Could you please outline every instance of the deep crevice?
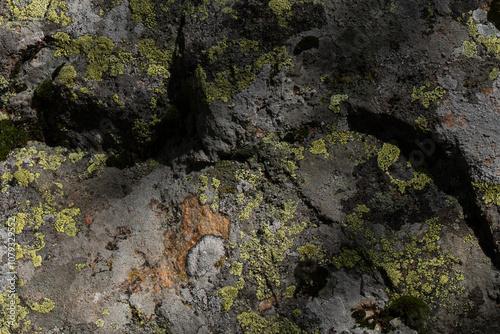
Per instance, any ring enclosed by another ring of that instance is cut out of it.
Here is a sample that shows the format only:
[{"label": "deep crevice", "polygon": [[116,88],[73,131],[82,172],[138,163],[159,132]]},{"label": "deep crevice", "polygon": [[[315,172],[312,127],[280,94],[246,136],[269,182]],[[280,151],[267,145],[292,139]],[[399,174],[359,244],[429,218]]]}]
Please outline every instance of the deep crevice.
[{"label": "deep crevice", "polygon": [[[371,135],[384,142],[396,140],[403,156],[410,157],[419,151],[423,153],[421,143],[428,143],[436,148],[424,155],[426,168],[430,173],[436,186],[441,191],[456,198],[463,209],[466,223],[473,231],[478,240],[479,244],[485,255],[489,257],[496,268],[500,269],[500,254],[488,221],[484,213],[479,206],[469,173],[470,167],[459,148],[452,143],[446,142],[434,133],[422,134],[409,124],[390,115],[384,114],[376,114],[366,109],[358,107],[355,112],[351,111],[348,116],[348,121],[351,129]],[[451,180],[459,180],[458,184],[454,185]]]}]

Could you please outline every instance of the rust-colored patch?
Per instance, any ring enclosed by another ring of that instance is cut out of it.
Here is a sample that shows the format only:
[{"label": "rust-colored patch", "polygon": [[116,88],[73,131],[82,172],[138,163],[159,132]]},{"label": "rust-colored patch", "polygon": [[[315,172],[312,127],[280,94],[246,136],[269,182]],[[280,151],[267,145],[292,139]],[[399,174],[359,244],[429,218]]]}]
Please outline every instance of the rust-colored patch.
[{"label": "rust-colored patch", "polygon": [[[276,298],[272,297],[261,301],[258,306],[259,311],[261,312],[265,310],[270,309],[276,301]],[[281,299],[281,298],[279,295],[277,298],[278,303]]]},{"label": "rust-colored patch", "polygon": [[451,129],[453,129],[457,126],[463,126],[468,124],[468,121],[464,118],[466,117],[456,117],[451,111],[447,111],[445,115],[443,117],[441,123]]},{"label": "rust-colored patch", "polygon": [[491,88],[482,88],[482,92],[484,93],[493,94],[493,89]]},{"label": "rust-colored patch", "polygon": [[[159,291],[163,288],[171,287],[177,282],[187,279],[186,266],[186,258],[189,251],[202,237],[209,234],[221,237],[227,240],[229,232],[229,220],[225,217],[219,214],[213,213],[208,205],[201,206],[197,197],[186,200],[180,207],[182,213],[181,222],[177,227],[166,233],[165,238],[166,249],[163,253],[163,260],[153,268],[144,268],[132,271],[123,286],[133,293],[138,290],[138,285],[145,289],[151,288],[155,291]],[[151,202],[149,207],[154,210],[158,203]]]},{"label": "rust-colored patch", "polygon": [[188,251],[205,235],[209,234],[228,239],[228,232],[229,220],[221,215],[213,213],[208,205],[201,206],[197,198],[187,199],[181,206],[182,216],[182,223],[177,231],[171,231],[166,234],[166,255],[169,262],[168,270],[166,272],[172,282],[179,280],[184,280],[186,277],[186,271],[185,264]]}]

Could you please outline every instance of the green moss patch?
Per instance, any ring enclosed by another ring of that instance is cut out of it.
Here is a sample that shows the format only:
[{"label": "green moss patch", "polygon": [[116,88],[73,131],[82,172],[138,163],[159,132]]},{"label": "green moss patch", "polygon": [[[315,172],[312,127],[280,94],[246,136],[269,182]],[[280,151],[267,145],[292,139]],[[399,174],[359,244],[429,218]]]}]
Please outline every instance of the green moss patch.
[{"label": "green moss patch", "polygon": [[2,120],[0,123],[0,161],[5,160],[8,155],[13,148],[20,147],[24,146],[31,138],[30,134],[26,132],[15,127],[11,120]]}]

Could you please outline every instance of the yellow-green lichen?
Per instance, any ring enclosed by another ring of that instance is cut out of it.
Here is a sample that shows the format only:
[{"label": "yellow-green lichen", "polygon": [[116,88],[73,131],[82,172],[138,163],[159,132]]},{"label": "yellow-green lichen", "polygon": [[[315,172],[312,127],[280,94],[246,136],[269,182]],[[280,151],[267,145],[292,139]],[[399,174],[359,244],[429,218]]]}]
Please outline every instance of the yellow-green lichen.
[{"label": "yellow-green lichen", "polygon": [[17,330],[22,324],[26,318],[29,313],[29,309],[21,305],[21,301],[18,295],[15,291],[11,290],[9,285],[1,295],[0,293],[0,333],[5,334],[9,334],[11,330]]},{"label": "yellow-green lichen", "polygon": [[219,297],[223,299],[221,303],[221,305],[222,311],[226,312],[230,309],[233,304],[235,299],[236,299],[239,290],[235,287],[231,286],[227,286],[220,289],[217,294],[218,296]]},{"label": "yellow-green lichen", "polygon": [[403,180],[398,178],[394,178],[389,171],[389,167],[393,165],[398,159],[400,154],[400,150],[398,146],[396,141],[392,141],[384,144],[380,150],[379,150],[377,159],[378,163],[380,169],[384,171],[389,178],[391,182],[396,185],[401,193],[405,193],[407,187],[413,188],[417,190],[421,190],[428,184],[432,181],[429,175],[424,171],[420,170],[416,170],[412,171],[412,178],[408,180]]},{"label": "yellow-green lichen", "polygon": [[[242,312],[237,318],[239,323],[245,334],[281,334],[285,333],[296,334],[306,334],[307,332],[302,330],[299,326],[291,321],[287,318],[283,318],[278,315],[260,315],[252,311]],[[312,333],[320,333],[316,331]]]},{"label": "yellow-green lichen", "polygon": [[492,69],[489,75],[489,78],[492,80],[496,80],[500,72],[500,69],[499,69],[495,67],[495,68]]},{"label": "yellow-green lichen", "polygon": [[291,7],[292,9],[292,2],[288,0],[270,0],[268,5],[274,13],[278,19],[279,25],[283,27],[286,27],[292,16]]},{"label": "yellow-green lichen", "polygon": [[34,267],[40,266],[42,260],[41,256],[36,253],[41,250],[45,247],[44,237],[46,236],[41,233],[35,233],[35,239],[32,244],[23,247],[16,243],[15,245],[16,255],[16,259],[31,258]]},{"label": "yellow-green lichen", "polygon": [[69,158],[72,163],[76,163],[83,159],[83,158],[85,155],[85,153],[81,151],[77,151],[79,152],[73,152],[69,154]]},{"label": "yellow-green lichen", "polygon": [[76,225],[77,221],[76,219],[80,214],[80,208],[67,208],[53,214],[56,218],[54,225],[55,229],[59,232],[64,233],[69,236],[75,236],[78,231]]},{"label": "yellow-green lichen", "polygon": [[487,205],[496,204],[494,205],[500,206],[500,184],[494,183],[473,183],[474,189],[478,190],[484,194],[482,198]]},{"label": "yellow-green lichen", "polygon": [[101,328],[105,326],[105,324],[104,320],[99,318],[100,319],[97,319],[95,323],[98,328]]},{"label": "yellow-green lichen", "polygon": [[86,71],[88,76],[84,80],[90,79],[96,81],[102,81],[104,73],[109,72],[109,75],[114,76],[124,73],[124,64],[131,63],[134,59],[131,54],[126,52],[121,48],[115,53],[113,53],[115,45],[113,41],[109,37],[103,36],[92,36],[88,34],[83,35],[73,40],[67,33],[62,32],[58,32],[52,36],[57,47],[53,57],[66,57],[74,54],[78,54],[87,58],[88,63]]},{"label": "yellow-green lichen", "polygon": [[230,273],[237,276],[241,276],[243,268],[243,264],[241,262],[235,261],[234,261],[231,266],[231,268]]},{"label": "yellow-green lichen", "polygon": [[464,41],[463,43],[464,51],[464,55],[467,57],[471,58],[477,54],[477,45],[474,41],[470,42],[468,41]]},{"label": "yellow-green lichen", "polygon": [[311,146],[309,150],[312,154],[324,154],[324,157],[328,159],[329,155],[328,151],[326,147],[325,141],[323,139],[319,139],[311,143]]},{"label": "yellow-green lichen", "polygon": [[243,52],[258,51],[259,49],[259,41],[246,39],[247,38],[244,38],[239,41],[240,48],[242,53]]},{"label": "yellow-green lichen", "polygon": [[313,260],[320,260],[324,258],[324,254],[322,248],[322,244],[318,245],[310,243],[308,243],[303,246],[298,247],[297,250],[300,256],[300,261],[304,261],[312,259]]},{"label": "yellow-green lichen", "polygon": [[[442,98],[446,92],[444,88],[437,86],[434,90],[430,90],[430,83],[426,83],[428,84],[422,86],[418,88],[413,86],[411,97],[411,102],[416,102],[418,99],[425,108],[429,108],[431,104]],[[439,102],[436,103],[439,104]]]},{"label": "yellow-green lichen", "polygon": [[107,159],[107,158],[106,154],[95,154],[89,161],[90,164],[88,168],[87,169],[88,173],[91,173],[98,169],[99,166],[104,165]]},{"label": "yellow-green lichen", "polygon": [[239,217],[239,219],[240,221],[247,220],[250,218],[250,213],[251,215],[252,210],[259,206],[263,199],[263,196],[260,192],[255,199],[247,204],[240,214]]},{"label": "yellow-green lichen", "polygon": [[397,145],[396,141],[392,141],[383,144],[382,149],[379,151],[377,159],[379,168],[384,171],[388,171],[388,168],[395,163],[398,159],[400,154],[400,150]]},{"label": "yellow-green lichen", "polygon": [[86,267],[86,264],[84,263],[79,263],[75,264],[75,267],[77,271],[80,271]]},{"label": "yellow-green lichen", "polygon": [[142,56],[147,58],[149,60],[147,72],[148,76],[160,76],[168,79],[170,76],[169,68],[173,57],[174,47],[169,47],[167,50],[163,51],[157,48],[155,41],[152,39],[144,39],[139,41],[138,45],[139,47],[139,52]]},{"label": "yellow-green lichen", "polygon": [[43,298],[43,302],[42,303],[36,302],[32,303],[30,306],[31,309],[40,313],[48,313],[54,309],[55,305],[55,303],[51,300],[47,298]]},{"label": "yellow-green lichen", "polygon": [[[264,226],[263,233],[257,235],[256,231],[252,231],[249,239],[242,242],[239,246],[241,252],[240,256],[249,271],[246,277],[257,284],[257,290],[256,295],[257,299],[262,300],[271,297],[272,293],[271,289],[277,294],[281,285],[280,271],[280,267],[285,258],[285,252],[293,246],[294,240],[291,236],[293,235],[288,227],[283,224],[274,233],[269,230],[267,226]],[[302,229],[294,229],[299,231]]]},{"label": "yellow-green lichen", "polygon": [[74,84],[74,79],[75,79],[77,75],[76,71],[73,66],[71,66],[67,65],[67,66],[62,67],[59,73],[58,78],[59,80],[67,86],[67,88],[73,88]]},{"label": "yellow-green lichen", "polygon": [[7,5],[15,20],[20,21],[38,19],[46,19],[55,23],[59,24],[64,27],[73,22],[74,21],[65,14],[69,11],[69,8],[65,1],[49,0],[33,0],[29,3],[26,2],[22,3],[18,1],[7,0]]},{"label": "yellow-green lichen", "polygon": [[155,11],[154,4],[152,0],[130,0],[129,5],[132,15],[132,20],[137,23],[142,23],[149,28],[153,28],[156,27],[157,23]]},{"label": "yellow-green lichen", "polygon": [[217,60],[217,57],[221,55],[227,48],[228,46],[227,42],[228,40],[227,36],[224,36],[217,44],[209,48],[208,57],[210,62],[213,63]]},{"label": "yellow-green lichen", "polygon": [[[391,300],[397,299],[401,296],[406,295],[422,299],[433,308],[448,308],[455,307],[454,298],[462,295],[463,287],[458,283],[464,278],[460,270],[454,269],[459,260],[452,254],[444,252],[439,243],[442,227],[437,217],[424,221],[425,230],[421,233],[413,234],[411,228],[404,227],[399,231],[394,232],[385,237],[375,237],[372,232],[370,239],[365,239],[365,245],[355,250],[346,248],[342,249],[339,255],[331,260],[337,268],[343,267],[347,268],[356,267],[362,271],[377,269],[383,270],[395,288],[389,289]],[[366,235],[363,231],[373,228],[372,224],[367,221],[352,227],[357,232],[353,235]]]},{"label": "yellow-green lichen", "polygon": [[417,128],[423,132],[427,132],[430,131],[429,122],[426,117],[420,116],[416,119],[415,119],[414,123]]},{"label": "yellow-green lichen", "polygon": [[122,100],[120,98],[118,94],[114,94],[113,96],[113,100],[120,108],[124,108],[125,106],[125,102]]},{"label": "yellow-green lichen", "polygon": [[338,95],[333,95],[330,100],[330,102],[329,109],[334,112],[336,113],[340,113],[340,108],[339,106],[341,102],[345,101],[349,98],[348,95],[344,94],[336,94]]}]

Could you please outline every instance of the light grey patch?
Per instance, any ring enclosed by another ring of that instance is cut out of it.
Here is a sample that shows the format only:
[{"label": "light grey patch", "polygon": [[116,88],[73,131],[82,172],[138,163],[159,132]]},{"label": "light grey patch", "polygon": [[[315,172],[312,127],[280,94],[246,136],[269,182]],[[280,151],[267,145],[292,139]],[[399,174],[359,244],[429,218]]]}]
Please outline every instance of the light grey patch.
[{"label": "light grey patch", "polygon": [[200,277],[206,275],[210,275],[216,272],[217,270],[214,265],[225,254],[224,247],[224,239],[222,238],[211,235],[207,235],[200,239],[195,246],[191,248],[187,255],[186,261],[187,273],[190,277]]}]

